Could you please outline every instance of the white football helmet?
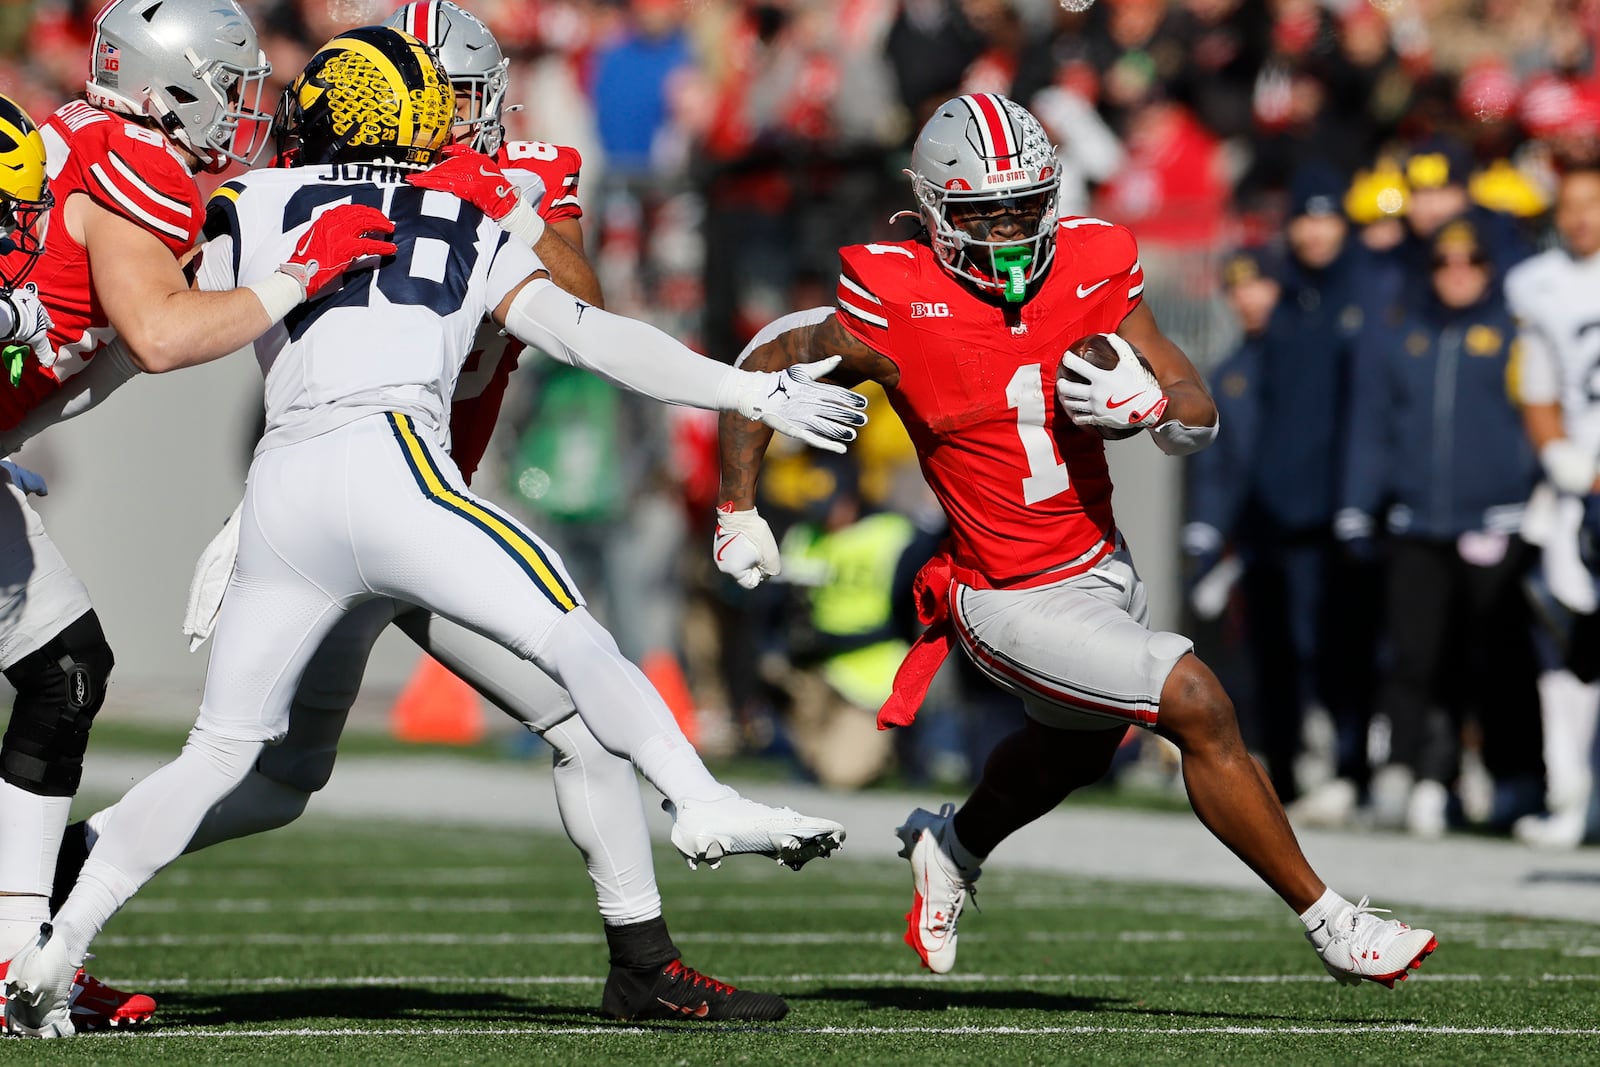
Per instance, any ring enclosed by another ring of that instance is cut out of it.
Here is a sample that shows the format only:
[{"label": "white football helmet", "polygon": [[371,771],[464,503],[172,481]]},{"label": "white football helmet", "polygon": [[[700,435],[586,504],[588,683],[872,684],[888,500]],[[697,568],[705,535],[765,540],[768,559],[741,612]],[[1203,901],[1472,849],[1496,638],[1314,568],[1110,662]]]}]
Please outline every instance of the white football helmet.
[{"label": "white football helmet", "polygon": [[[1022,285],[1045,270],[1053,256],[1056,229],[1059,179],[1055,149],[1038,120],[1022,106],[996,93],[962,95],[939,106],[923,127],[914,143],[908,175],[935,252],[947,269],[985,290],[1006,291],[1009,299],[1020,299]],[[1014,240],[983,240],[957,225],[951,218],[952,206],[988,212],[1008,207],[1040,212],[1034,232]]]},{"label": "white football helmet", "polygon": [[480,19],[448,0],[416,0],[395,11],[383,24],[404,31],[434,48],[456,91],[470,100],[466,117],[458,117],[457,128],[472,128],[472,148],[493,156],[505,139],[502,121],[509,65],[491,31]]},{"label": "white football helmet", "polygon": [[[250,166],[267,142],[269,116],[259,110],[262,89],[270,68],[247,13],[233,0],[114,0],[98,16],[91,45],[91,75],[86,84],[86,99],[93,105],[130,115],[153,117],[162,132],[199,156],[206,170],[221,171],[234,161]],[[241,121],[249,125],[244,147],[236,146]]]}]

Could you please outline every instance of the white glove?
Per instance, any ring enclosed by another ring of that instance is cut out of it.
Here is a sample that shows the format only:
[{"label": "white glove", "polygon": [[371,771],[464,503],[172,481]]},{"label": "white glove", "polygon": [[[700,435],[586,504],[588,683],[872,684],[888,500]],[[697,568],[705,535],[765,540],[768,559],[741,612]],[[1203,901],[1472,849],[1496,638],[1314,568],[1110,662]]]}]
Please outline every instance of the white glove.
[{"label": "white glove", "polygon": [[233,571],[238,550],[238,534],[242,501],[203,551],[197,562],[189,589],[182,631],[189,640],[189,651],[196,651],[212,633]]},{"label": "white glove", "polygon": [[48,496],[48,486],[43,476],[10,460],[2,460],[0,465],[6,472],[12,484],[25,495]]},{"label": "white glove", "polygon": [[780,553],[771,529],[755,508],[740,511],[732,510],[730,504],[717,508],[717,522],[713,546],[714,561],[718,570],[733,577],[744,589],[755,589],[766,577],[778,575],[781,570]]},{"label": "white glove", "polygon": [[1071,351],[1063,353],[1060,370],[1072,370],[1087,381],[1072,381],[1058,374],[1056,388],[1059,401],[1074,423],[1082,429],[1101,428],[1121,430],[1153,427],[1160,421],[1168,401],[1155,377],[1139,360],[1126,340],[1113,333],[1105,335],[1119,356],[1117,366],[1104,371]]},{"label": "white glove", "polygon": [[798,364],[776,372],[735,372],[728,377],[725,394],[718,397],[717,408],[735,411],[816,448],[837,453],[845,452],[845,444],[856,439],[857,428],[866,424],[866,398],[849,390],[817,381],[836,367],[843,357],[837,355],[814,363]]},{"label": "white glove", "polygon": [[9,314],[9,321],[0,321],[0,333],[4,333],[7,345],[24,345],[31,349],[40,367],[51,368],[56,361],[56,354],[48,339],[48,332],[53,325],[50,315],[39,299],[37,286],[31,282],[21,288],[0,292],[0,318]]},{"label": "white glove", "polygon": [[1549,481],[1560,491],[1578,496],[1588,495],[1592,491],[1597,474],[1597,460],[1593,451],[1568,438],[1557,438],[1547,443],[1539,452],[1539,459]]}]

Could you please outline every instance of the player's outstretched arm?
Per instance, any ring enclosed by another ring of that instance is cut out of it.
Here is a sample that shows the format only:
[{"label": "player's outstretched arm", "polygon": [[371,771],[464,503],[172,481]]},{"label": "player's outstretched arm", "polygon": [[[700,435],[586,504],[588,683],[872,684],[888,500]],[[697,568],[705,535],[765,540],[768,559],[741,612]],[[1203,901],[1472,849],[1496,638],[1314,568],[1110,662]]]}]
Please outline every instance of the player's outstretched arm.
[{"label": "player's outstretched arm", "polygon": [[581,223],[575,219],[564,219],[547,223],[543,238],[534,249],[557,286],[594,307],[603,309],[605,305],[600,282],[584,251]]},{"label": "player's outstretched arm", "polygon": [[535,345],[563,362],[584,367],[621,386],[666,403],[737,412],[824,450],[842,452],[866,420],[864,398],[843,388],[818,382],[832,364],[767,373],[744,372],[699,355],[651,325],[600,310],[560,290],[542,271],[510,289],[490,317],[524,343]]},{"label": "player's outstretched arm", "polygon": [[334,282],[356,258],[393,254],[394,245],[366,234],[394,228],[378,210],[349,204],[324,212],[303,236],[289,262],[263,282],[216,293],[192,289],[174,254],[149,231],[83,198],[81,220],[95,294],[140,371],[159,373],[216,360],[250,343],[299,304]]}]

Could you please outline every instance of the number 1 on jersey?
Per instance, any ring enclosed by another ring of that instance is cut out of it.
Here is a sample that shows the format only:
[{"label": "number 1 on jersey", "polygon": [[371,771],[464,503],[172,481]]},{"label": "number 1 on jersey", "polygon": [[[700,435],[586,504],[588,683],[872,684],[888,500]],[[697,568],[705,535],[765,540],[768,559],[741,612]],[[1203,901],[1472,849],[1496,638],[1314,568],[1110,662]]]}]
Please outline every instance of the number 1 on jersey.
[{"label": "number 1 on jersey", "polygon": [[1017,429],[1019,440],[1028,463],[1029,473],[1022,481],[1024,503],[1030,505],[1067,491],[1070,486],[1066,464],[1058,458],[1053,439],[1045,426],[1047,413],[1045,396],[1041,384],[1042,367],[1036,363],[1019,367],[1008,384],[1006,394],[1010,408],[1017,411]]}]

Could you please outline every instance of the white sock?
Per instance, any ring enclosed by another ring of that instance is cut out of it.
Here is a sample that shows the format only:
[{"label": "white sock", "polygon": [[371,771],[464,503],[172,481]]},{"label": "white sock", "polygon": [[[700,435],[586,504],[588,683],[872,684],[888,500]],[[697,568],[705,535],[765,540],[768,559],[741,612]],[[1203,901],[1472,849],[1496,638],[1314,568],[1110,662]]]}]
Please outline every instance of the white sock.
[{"label": "white sock", "polygon": [[55,936],[62,938],[71,960],[81,964],[92,941],[126,901],[136,893],[141,883],[92,855],[86,862],[72,891],[53,920]]},{"label": "white sock", "polygon": [[1354,907],[1350,902],[1330,888],[1308,909],[1299,916],[1313,942],[1320,948],[1329,940],[1331,927],[1335,924],[1335,920]]},{"label": "white sock", "polygon": [[0,896],[0,959],[8,959],[38,932],[39,924],[49,917],[48,900],[53,884],[56,860],[65,829],[72,798],[39,796],[7,782],[0,782],[0,893],[9,895]]},{"label": "white sock", "polygon": [[661,916],[661,900],[654,876],[651,843],[637,776],[632,763],[603,749],[576,714],[543,732],[543,736],[555,751],[553,778],[557,802],[564,830],[583,855],[596,892],[599,911],[606,924],[622,926]]},{"label": "white sock", "polygon": [[1595,684],[1584,684],[1568,671],[1545,671],[1539,678],[1543,732],[1543,750],[1548,784],[1547,800],[1552,812],[1586,809],[1592,784],[1589,756],[1596,729],[1597,708],[1600,704]]},{"label": "white sock", "polygon": [[62,841],[71,803],[71,797],[40,796],[6,782],[0,782],[0,892],[49,895],[52,887],[57,856]]},{"label": "white sock", "polygon": [[38,934],[41,923],[49,919],[48,897],[43,895],[28,894],[0,896],[0,960],[6,960],[13,956]]},{"label": "white sock", "polygon": [[665,796],[675,803],[720,799],[737,794],[735,790],[717,781],[704,765],[694,748],[679,731],[652,737],[636,748],[633,754],[633,762],[641,774]]}]

